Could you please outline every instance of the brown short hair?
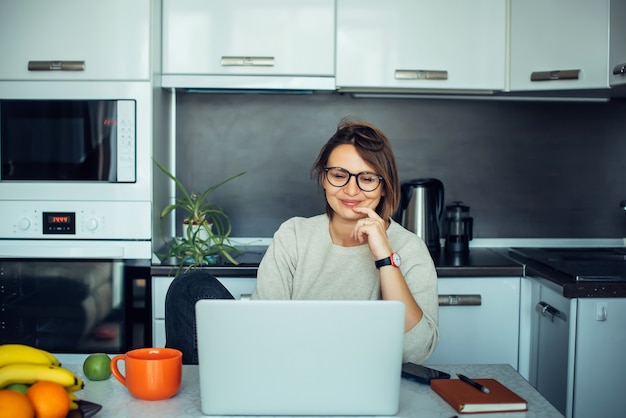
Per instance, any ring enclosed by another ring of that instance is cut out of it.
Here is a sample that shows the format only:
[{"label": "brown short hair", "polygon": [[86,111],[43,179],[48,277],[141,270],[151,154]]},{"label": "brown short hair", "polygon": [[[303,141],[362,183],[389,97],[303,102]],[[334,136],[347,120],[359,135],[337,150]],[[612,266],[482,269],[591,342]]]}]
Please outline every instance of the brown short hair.
[{"label": "brown short hair", "polygon": [[[377,174],[381,175],[384,179],[381,185],[384,189],[385,193],[376,209],[379,216],[386,221],[395,213],[400,203],[400,186],[395,159],[389,140],[381,130],[366,122],[345,118],[340,121],[335,133],[322,148],[311,170],[312,177],[316,177],[319,185],[321,185],[327,162],[331,153],[338,145],[351,144],[355,146],[358,153],[366,162],[372,166]],[[330,205],[326,202],[326,213],[332,218],[333,212]]]}]

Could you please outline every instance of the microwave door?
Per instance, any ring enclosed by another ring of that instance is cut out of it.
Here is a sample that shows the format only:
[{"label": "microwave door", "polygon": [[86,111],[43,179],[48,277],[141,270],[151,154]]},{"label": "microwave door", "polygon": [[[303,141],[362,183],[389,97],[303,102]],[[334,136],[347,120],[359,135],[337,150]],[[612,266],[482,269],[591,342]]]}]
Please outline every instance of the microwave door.
[{"label": "microwave door", "polygon": [[2,101],[2,134],[2,180],[33,181],[91,181],[116,182],[116,101],[69,101],[45,100],[41,101]]}]

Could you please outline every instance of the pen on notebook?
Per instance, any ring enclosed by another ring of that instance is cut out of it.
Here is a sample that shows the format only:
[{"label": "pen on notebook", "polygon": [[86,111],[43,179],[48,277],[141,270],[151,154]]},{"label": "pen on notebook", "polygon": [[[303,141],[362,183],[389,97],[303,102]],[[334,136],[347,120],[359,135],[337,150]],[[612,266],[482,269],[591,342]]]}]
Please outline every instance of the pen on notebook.
[{"label": "pen on notebook", "polygon": [[466,376],[461,374],[457,374],[460,380],[472,386],[478,390],[486,394],[490,392],[488,388],[480,384]]}]

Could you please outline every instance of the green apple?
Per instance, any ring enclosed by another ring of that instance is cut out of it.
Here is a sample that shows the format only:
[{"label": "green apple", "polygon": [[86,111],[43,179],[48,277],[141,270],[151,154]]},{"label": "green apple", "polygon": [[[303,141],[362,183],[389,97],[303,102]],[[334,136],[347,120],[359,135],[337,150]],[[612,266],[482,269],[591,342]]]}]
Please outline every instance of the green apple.
[{"label": "green apple", "polygon": [[85,360],[83,364],[83,370],[84,374],[89,380],[96,381],[104,380],[108,379],[111,375],[111,371],[110,366],[111,358],[107,354],[103,353],[95,353],[88,356]]}]

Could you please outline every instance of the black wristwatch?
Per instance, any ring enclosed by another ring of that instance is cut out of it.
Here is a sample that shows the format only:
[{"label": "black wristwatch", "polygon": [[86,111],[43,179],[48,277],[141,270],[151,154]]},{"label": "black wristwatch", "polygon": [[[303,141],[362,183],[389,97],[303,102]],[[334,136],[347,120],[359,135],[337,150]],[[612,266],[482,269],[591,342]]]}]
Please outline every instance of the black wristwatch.
[{"label": "black wristwatch", "polygon": [[399,268],[401,264],[401,260],[400,255],[394,252],[388,257],[378,260],[375,261],[375,265],[377,269],[379,269],[384,266],[391,265],[394,267]]}]

